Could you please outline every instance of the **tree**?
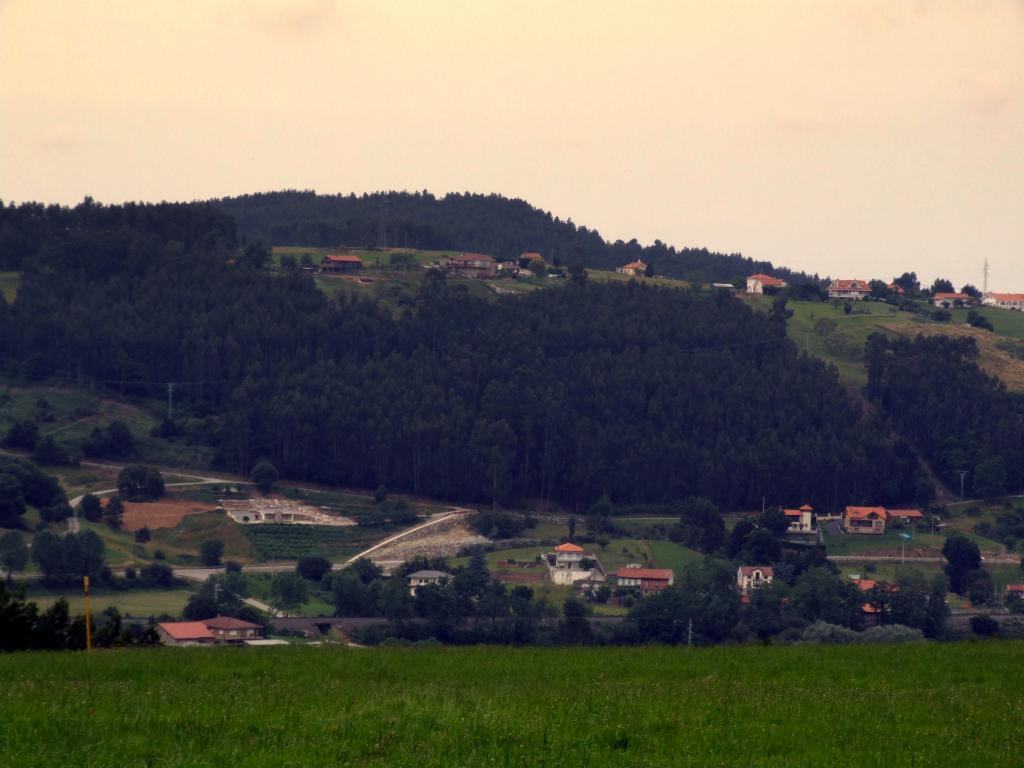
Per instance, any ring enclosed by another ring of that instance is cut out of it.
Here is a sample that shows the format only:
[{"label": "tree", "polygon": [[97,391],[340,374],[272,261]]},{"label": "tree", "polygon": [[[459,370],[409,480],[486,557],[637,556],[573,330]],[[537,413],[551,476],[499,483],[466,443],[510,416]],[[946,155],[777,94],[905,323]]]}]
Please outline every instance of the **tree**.
[{"label": "tree", "polygon": [[548,266],[543,259],[532,259],[529,265],[530,272],[531,271],[538,277],[542,277],[546,275],[548,270]]},{"label": "tree", "polygon": [[999,622],[991,616],[983,615],[971,617],[970,622],[971,629],[976,634],[983,637],[990,637],[999,633]]},{"label": "tree", "polygon": [[779,507],[770,507],[758,518],[758,526],[767,530],[776,536],[780,536],[786,533],[789,528],[789,521],[782,509]]},{"label": "tree", "polygon": [[645,267],[644,272],[645,277],[652,278],[655,276],[655,268],[653,262],[648,262]]},{"label": "tree", "polygon": [[151,532],[147,525],[135,531],[134,538],[137,543],[148,543],[151,539]]},{"label": "tree", "polygon": [[28,450],[32,450],[36,445],[38,437],[38,426],[36,422],[32,420],[23,420],[14,422],[1,443],[6,447]]},{"label": "tree", "polygon": [[367,584],[382,577],[382,570],[373,561],[368,558],[359,558],[354,562],[353,567],[356,574],[363,584]]},{"label": "tree", "polygon": [[103,506],[99,498],[92,494],[87,494],[82,497],[80,504],[80,511],[88,522],[99,522],[102,518],[103,510]]},{"label": "tree", "polygon": [[140,579],[145,582],[156,586],[165,587],[171,587],[173,584],[173,572],[172,568],[163,563],[155,562],[146,565],[139,572]]},{"label": "tree", "polygon": [[398,621],[410,617],[412,613],[413,598],[409,591],[404,578],[393,576],[384,581],[378,596],[380,612],[391,621]]},{"label": "tree", "polygon": [[51,466],[60,466],[72,464],[72,460],[67,451],[50,436],[45,436],[37,443],[32,456],[34,461],[40,465]]},{"label": "tree", "polygon": [[384,503],[387,499],[388,495],[388,491],[385,485],[381,484],[377,488],[374,493],[374,501],[376,504],[380,504]]},{"label": "tree", "polygon": [[325,557],[318,555],[308,555],[299,559],[296,566],[296,572],[302,577],[308,580],[319,582],[323,576],[331,571],[332,565],[330,561]]},{"label": "tree", "polygon": [[717,549],[723,543],[725,536],[725,526],[717,507],[707,499],[696,497],[689,497],[680,507],[679,525],[677,531],[678,540],[686,546],[708,553]]},{"label": "tree", "polygon": [[0,537],[0,563],[7,572],[7,580],[11,580],[14,572],[24,570],[28,562],[29,551],[22,534],[16,531],[8,531]]},{"label": "tree", "polygon": [[203,541],[200,546],[199,551],[199,557],[200,561],[204,566],[211,567],[219,566],[224,552],[224,542],[218,538],[211,538]]},{"label": "tree", "polygon": [[1002,456],[991,456],[977,463],[973,476],[972,487],[973,495],[977,497],[991,497],[1005,495],[1007,488],[1007,476],[1006,463]]},{"label": "tree", "polygon": [[103,519],[107,526],[113,530],[119,530],[122,524],[124,510],[124,506],[119,496],[116,495],[109,498],[103,510]]},{"label": "tree", "polygon": [[951,591],[963,595],[967,587],[967,576],[970,572],[979,568],[981,564],[980,549],[976,543],[959,534],[955,534],[947,538],[942,550],[943,555],[947,562],[944,570],[949,579]]},{"label": "tree", "polygon": [[582,260],[575,260],[570,263],[568,267],[570,284],[579,287],[585,286],[587,282],[587,273]]},{"label": "tree", "polygon": [[575,537],[577,522],[575,516],[570,516],[568,519],[567,529],[568,533],[568,537],[571,541]]},{"label": "tree", "polygon": [[902,288],[908,296],[918,293],[920,290],[920,283],[915,272],[904,272],[902,275],[894,279],[894,283]]},{"label": "tree", "polygon": [[888,286],[884,281],[875,279],[869,282],[869,286],[871,290],[871,296],[876,299],[886,299],[890,293],[890,290]]},{"label": "tree", "polygon": [[19,525],[21,516],[26,512],[26,502],[20,482],[12,475],[0,472],[0,527],[13,528]]},{"label": "tree", "polygon": [[270,596],[271,604],[279,610],[286,612],[296,609],[308,600],[308,586],[306,581],[296,573],[291,572],[277,573],[271,581],[270,590]]},{"label": "tree", "polygon": [[268,459],[264,459],[257,462],[250,472],[249,478],[264,494],[269,493],[273,486],[279,478],[278,470]]},{"label": "tree", "polygon": [[994,332],[994,327],[989,319],[974,309],[969,309],[967,316],[967,324],[973,327]]},{"label": "tree", "polygon": [[808,570],[798,579],[791,592],[790,605],[794,614],[807,621],[821,621],[858,629],[863,620],[861,610],[864,600],[858,588],[842,580],[825,567],[816,567]]},{"label": "tree", "polygon": [[141,502],[155,501],[164,495],[165,486],[163,477],[157,469],[142,465],[131,465],[124,468],[119,474],[117,483],[119,494],[130,501]]},{"label": "tree", "polygon": [[965,294],[975,299],[980,299],[982,295],[980,290],[976,288],[973,284],[968,283],[962,287],[960,292]]}]

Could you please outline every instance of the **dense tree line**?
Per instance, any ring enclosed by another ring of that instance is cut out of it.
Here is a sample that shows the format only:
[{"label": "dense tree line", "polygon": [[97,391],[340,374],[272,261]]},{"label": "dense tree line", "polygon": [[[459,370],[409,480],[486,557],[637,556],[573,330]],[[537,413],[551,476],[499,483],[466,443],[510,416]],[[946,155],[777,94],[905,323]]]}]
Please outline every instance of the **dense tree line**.
[{"label": "dense tree line", "polygon": [[982,371],[978,364],[978,351],[974,338],[953,338],[941,336],[918,336],[913,339],[891,339],[874,334],[867,343],[868,393],[897,428],[921,453],[950,488],[959,489],[961,469],[966,471],[965,490],[974,496],[987,497],[1024,491],[1024,395],[1008,391],[1002,384]]},{"label": "dense tree line", "polygon": [[539,251],[550,265],[567,265],[578,259],[591,268],[609,269],[640,259],[652,265],[658,275],[701,281],[731,281],[753,273],[769,271],[792,280],[795,274],[736,254],[715,253],[703,248],[675,248],[658,241],[644,248],[635,240],[606,242],[597,231],[551,215],[522,200],[493,195],[454,193],[438,198],[428,192],[392,192],[356,195],[319,195],[311,191],[283,191],[221,199],[217,204],[237,219],[241,234],[283,245],[383,247],[411,247],[434,250],[461,250],[487,253],[501,259],[512,259],[527,251]]}]

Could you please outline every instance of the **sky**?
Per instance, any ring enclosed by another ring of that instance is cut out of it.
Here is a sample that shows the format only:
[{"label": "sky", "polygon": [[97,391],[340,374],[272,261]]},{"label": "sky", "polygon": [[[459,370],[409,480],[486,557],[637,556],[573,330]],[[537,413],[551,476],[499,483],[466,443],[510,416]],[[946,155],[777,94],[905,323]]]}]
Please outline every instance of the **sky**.
[{"label": "sky", "polygon": [[927,282],[939,275],[981,287],[983,260],[990,260],[990,289],[1024,292],[1024,0],[500,0],[0,0],[0,200],[75,203],[87,195],[104,202],[199,199],[287,188],[349,193],[386,189],[493,192],[527,200],[553,214],[599,230],[607,238],[708,247],[834,277],[887,278],[911,269]]}]

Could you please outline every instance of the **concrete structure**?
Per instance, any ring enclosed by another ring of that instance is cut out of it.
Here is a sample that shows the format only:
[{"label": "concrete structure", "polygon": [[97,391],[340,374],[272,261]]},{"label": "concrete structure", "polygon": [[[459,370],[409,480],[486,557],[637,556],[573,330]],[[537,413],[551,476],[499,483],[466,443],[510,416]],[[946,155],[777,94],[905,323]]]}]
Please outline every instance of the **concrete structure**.
[{"label": "concrete structure", "polygon": [[934,306],[944,308],[965,307],[969,307],[973,306],[974,301],[973,297],[968,294],[960,293],[939,292],[934,294],[931,301]]},{"label": "concrete structure", "polygon": [[643,276],[647,268],[647,264],[641,260],[638,260],[617,268],[616,269],[617,273],[630,276]]},{"label": "concrete structure", "polygon": [[242,643],[243,641],[256,640],[263,637],[263,627],[257,624],[231,617],[218,616],[218,617],[200,622],[214,635],[218,643]]},{"label": "concrete structure", "polygon": [[814,531],[814,514],[813,507],[806,504],[797,509],[783,509],[789,523],[788,533],[809,533]]},{"label": "concrete structure", "polygon": [[346,273],[360,271],[363,267],[363,263],[360,257],[354,255],[344,254],[329,254],[324,257],[321,262],[320,267],[321,272],[328,273]]},{"label": "concrete structure", "polygon": [[215,645],[216,637],[203,622],[167,622],[156,624],[156,631],[161,642],[165,645],[180,647],[202,645]]},{"label": "concrete structure", "polygon": [[761,566],[740,566],[737,571],[737,585],[740,591],[744,593],[752,589],[757,589],[767,584],[771,583],[774,579],[774,570],[769,566]]},{"label": "concrete structure", "polygon": [[606,579],[604,572],[597,561],[596,557],[588,558],[593,563],[588,563],[589,567],[584,566],[584,548],[570,542],[566,542],[555,547],[555,551],[546,555],[545,559],[548,565],[548,575],[553,583],[561,585],[572,585],[580,581],[597,582],[602,582]]},{"label": "concrete structure", "polygon": [[615,575],[617,586],[621,588],[630,588],[638,590],[645,595],[661,591],[674,584],[674,572],[670,569],[627,567],[618,570]]},{"label": "concrete structure", "polygon": [[489,255],[472,253],[463,253],[449,259],[445,266],[448,271],[465,277],[476,278],[494,278],[497,272],[497,261]]},{"label": "concrete structure", "polygon": [[756,294],[775,293],[788,285],[784,280],[768,275],[759,273],[746,278],[746,293],[751,294]]},{"label": "concrete structure", "polygon": [[843,518],[843,526],[846,532],[856,534],[868,534],[879,535],[884,534],[889,517],[887,510],[882,507],[869,507],[847,506]]},{"label": "concrete structure", "polygon": [[444,584],[451,578],[450,574],[441,571],[428,569],[414,572],[407,576],[410,594],[415,596],[418,587],[426,585],[432,585],[436,586]]},{"label": "concrete structure", "polygon": [[836,279],[831,281],[827,290],[830,299],[839,299],[862,300],[871,294],[871,289],[867,280],[853,279]]},{"label": "concrete structure", "polygon": [[1024,293],[1001,293],[989,292],[984,295],[981,303],[985,306],[990,306],[1017,311],[1024,311]]}]

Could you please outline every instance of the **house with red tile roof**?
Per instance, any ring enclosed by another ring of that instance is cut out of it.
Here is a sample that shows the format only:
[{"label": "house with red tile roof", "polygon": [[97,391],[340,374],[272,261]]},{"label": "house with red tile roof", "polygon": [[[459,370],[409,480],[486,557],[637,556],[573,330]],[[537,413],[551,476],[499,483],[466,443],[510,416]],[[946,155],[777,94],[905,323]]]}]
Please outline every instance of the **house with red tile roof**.
[{"label": "house with red tile roof", "polygon": [[497,261],[489,255],[476,253],[462,253],[457,256],[451,257],[445,265],[446,270],[462,276],[473,278],[494,278],[497,272]]},{"label": "house with red tile roof", "polygon": [[322,260],[320,266],[320,271],[326,273],[346,273],[360,271],[363,267],[362,259],[358,256],[350,254],[328,254]]},{"label": "house with red tile roof", "polygon": [[887,509],[888,516],[891,521],[906,524],[915,524],[921,522],[924,516],[922,510],[918,509]]},{"label": "house with red tile roof", "polygon": [[936,292],[932,298],[932,304],[937,307],[947,308],[958,307],[968,307],[973,306],[974,298],[970,295],[965,293],[953,292]]},{"label": "house with red tile roof", "polygon": [[257,624],[232,617],[219,616],[201,622],[214,636],[219,643],[241,643],[247,640],[263,638],[263,627]]},{"label": "house with red tile roof", "polygon": [[830,299],[839,299],[862,300],[871,294],[870,281],[858,279],[833,279],[827,288],[828,294]]},{"label": "house with red tile roof", "polygon": [[772,567],[756,565],[754,566],[740,566],[737,571],[737,585],[741,593],[745,593],[752,589],[757,589],[767,584],[770,584],[774,579],[774,572]]},{"label": "house with red tile roof", "polygon": [[203,622],[168,622],[156,624],[156,633],[164,645],[177,646],[212,645],[216,643],[216,637]]},{"label": "house with red tile roof", "polygon": [[881,535],[885,533],[886,525],[889,519],[889,515],[886,509],[882,507],[847,506],[843,518],[843,529],[848,533]]},{"label": "house with red tile roof", "polygon": [[647,264],[641,260],[638,260],[617,268],[616,269],[617,273],[630,276],[643,276],[647,268]]},{"label": "house with red tile roof", "polygon": [[775,293],[786,287],[787,283],[783,280],[766,274],[759,273],[746,277],[746,293],[751,294],[756,294]]},{"label": "house with red tile roof", "polygon": [[990,306],[1017,311],[1024,311],[1024,293],[1002,293],[990,292],[985,294],[982,300],[982,304],[986,306]]},{"label": "house with red tile roof", "polygon": [[789,522],[789,526],[788,533],[809,533],[814,531],[814,511],[812,506],[806,504],[797,509],[784,509],[783,512]]},{"label": "house with red tile roof", "polygon": [[617,587],[628,589],[635,589],[646,595],[661,591],[674,584],[674,572],[670,569],[630,567],[625,567],[618,570],[615,575]]},{"label": "house with red tile roof", "polygon": [[553,584],[572,585],[578,582],[604,582],[606,577],[603,569],[595,556],[585,557],[584,548],[571,542],[565,542],[555,547],[554,553],[549,553],[546,558],[549,570],[548,574]]}]

